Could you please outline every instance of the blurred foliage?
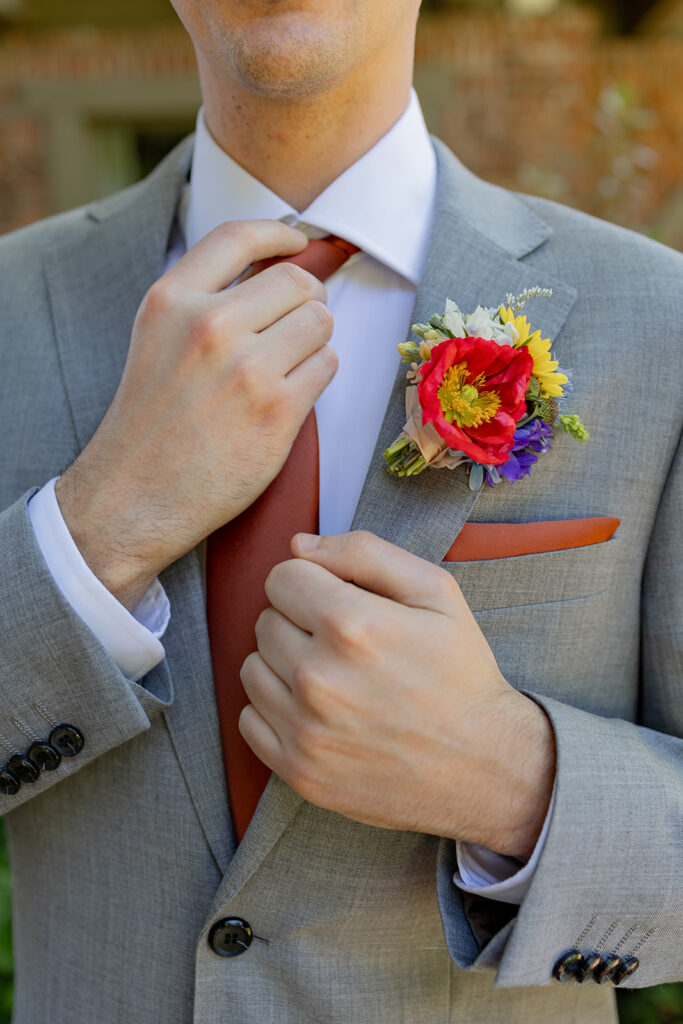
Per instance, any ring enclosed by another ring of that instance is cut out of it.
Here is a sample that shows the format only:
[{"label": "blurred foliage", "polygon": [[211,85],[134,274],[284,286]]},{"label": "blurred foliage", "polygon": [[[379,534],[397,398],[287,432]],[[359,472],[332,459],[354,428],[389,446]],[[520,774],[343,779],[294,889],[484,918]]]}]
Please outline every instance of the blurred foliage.
[{"label": "blurred foliage", "polygon": [[[647,989],[617,992],[620,1024],[683,1024],[683,984],[670,984]],[[11,880],[3,825],[0,819],[0,1024],[10,1024],[11,1018],[12,996],[11,901]]]},{"label": "blurred foliage", "polygon": [[0,1024],[9,1024],[11,1015],[12,999],[12,952],[11,929],[11,882],[10,871],[3,827],[0,820]]},{"label": "blurred foliage", "polygon": [[[516,10],[522,13],[546,13],[572,5],[572,0],[423,0],[422,6],[424,10],[453,10],[490,11],[498,9]],[[583,0],[584,4],[598,9],[602,13],[606,26],[618,32],[631,32],[651,9],[656,6],[658,0]]]}]

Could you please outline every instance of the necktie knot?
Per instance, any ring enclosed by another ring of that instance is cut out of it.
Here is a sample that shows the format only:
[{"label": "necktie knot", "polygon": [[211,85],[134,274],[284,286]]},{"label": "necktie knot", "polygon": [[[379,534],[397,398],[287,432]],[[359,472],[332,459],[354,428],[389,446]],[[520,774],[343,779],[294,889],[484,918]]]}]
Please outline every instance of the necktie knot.
[{"label": "necktie knot", "polygon": [[316,276],[320,281],[324,282],[349,259],[349,257],[360,251],[358,246],[336,235],[330,234],[322,238],[310,240],[306,248],[299,253],[291,256],[276,257],[262,260],[255,262],[248,276],[253,276],[270,266],[283,262],[289,262],[301,267]]}]

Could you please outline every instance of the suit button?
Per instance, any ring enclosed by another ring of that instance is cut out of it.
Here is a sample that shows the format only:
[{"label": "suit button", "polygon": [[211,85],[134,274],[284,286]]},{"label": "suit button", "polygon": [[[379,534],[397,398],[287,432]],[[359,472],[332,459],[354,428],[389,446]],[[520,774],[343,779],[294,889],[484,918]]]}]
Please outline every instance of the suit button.
[{"label": "suit button", "polygon": [[614,972],[621,967],[622,962],[620,957],[615,954],[604,954],[600,965],[594,970],[593,977],[597,984],[601,985],[612,981]]},{"label": "suit button", "polygon": [[622,958],[621,965],[614,970],[611,979],[614,985],[618,985],[626,978],[632,975],[639,968],[639,959],[633,956],[629,956]]},{"label": "suit button", "polygon": [[553,977],[560,981],[564,982],[577,980],[577,976],[583,971],[584,965],[584,958],[581,952],[576,949],[572,949],[563,954],[556,962],[553,968]]},{"label": "suit button", "polygon": [[32,744],[27,753],[28,758],[43,771],[52,771],[56,769],[61,762],[61,755],[55,748],[45,741],[37,741]]},{"label": "suit button", "polygon": [[222,957],[237,957],[246,951],[252,943],[253,933],[248,922],[238,917],[221,918],[213,924],[208,936],[208,941],[214,953]]},{"label": "suit button", "polygon": [[63,756],[68,757],[76,755],[81,751],[84,745],[84,737],[78,729],[71,725],[63,723],[54,728],[51,733],[49,739],[49,743]]},{"label": "suit button", "polygon": [[578,970],[576,976],[577,982],[582,983],[593,976],[594,972],[602,963],[602,957],[598,954],[587,954],[584,958],[584,962]]},{"label": "suit button", "polygon": [[0,793],[10,796],[15,794],[19,791],[21,784],[19,780],[8,770],[7,766],[4,765],[0,767]]},{"label": "suit button", "polygon": [[34,783],[40,776],[40,771],[37,766],[22,754],[16,753],[9,758],[7,762],[7,769],[22,783]]}]

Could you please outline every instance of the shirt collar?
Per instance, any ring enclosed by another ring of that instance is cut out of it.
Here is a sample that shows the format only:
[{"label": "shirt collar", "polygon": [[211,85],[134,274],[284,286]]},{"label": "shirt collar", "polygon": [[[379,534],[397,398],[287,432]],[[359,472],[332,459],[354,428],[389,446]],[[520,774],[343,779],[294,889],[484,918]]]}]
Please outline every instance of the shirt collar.
[{"label": "shirt collar", "polygon": [[284,219],[298,226],[305,225],[344,237],[415,285],[419,283],[427,253],[437,176],[436,159],[414,89],[407,108],[397,122],[370,150],[344,172],[300,214],[240,166],[220,148],[204,123],[203,110],[199,110],[190,184],[179,212],[188,248],[194,245],[221,222],[239,219]]}]

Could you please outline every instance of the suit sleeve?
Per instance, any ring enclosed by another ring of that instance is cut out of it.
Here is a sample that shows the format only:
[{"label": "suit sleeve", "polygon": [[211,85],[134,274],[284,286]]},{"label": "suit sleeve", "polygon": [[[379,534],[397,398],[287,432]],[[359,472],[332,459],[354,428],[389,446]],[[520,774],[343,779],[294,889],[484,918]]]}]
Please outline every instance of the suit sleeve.
[{"label": "suit sleeve", "polygon": [[[104,753],[148,729],[154,716],[172,702],[171,679],[164,661],[145,677],[144,686],[126,678],[100,643],[63,597],[41,554],[28,516],[27,503],[37,489],[32,489],[0,515],[0,748],[0,813],[5,814],[32,797],[44,792]],[[56,749],[58,758],[34,748],[39,769],[32,772],[29,751],[36,742]]]},{"label": "suit sleeve", "polygon": [[642,594],[642,685],[639,724],[600,717],[539,694],[531,695],[545,708],[554,726],[558,755],[555,804],[545,845],[527,894],[515,917],[477,913],[477,906],[466,902],[451,881],[455,865],[453,843],[441,842],[437,891],[449,952],[461,969],[496,970],[495,984],[508,987],[559,984],[552,976],[554,963],[568,950],[638,958],[638,970],[621,982],[622,987],[644,987],[677,980],[683,975],[683,946],[679,937],[683,908],[681,873],[683,842],[683,542],[679,523],[683,499],[683,474],[680,445],[661,500],[645,566]]}]

